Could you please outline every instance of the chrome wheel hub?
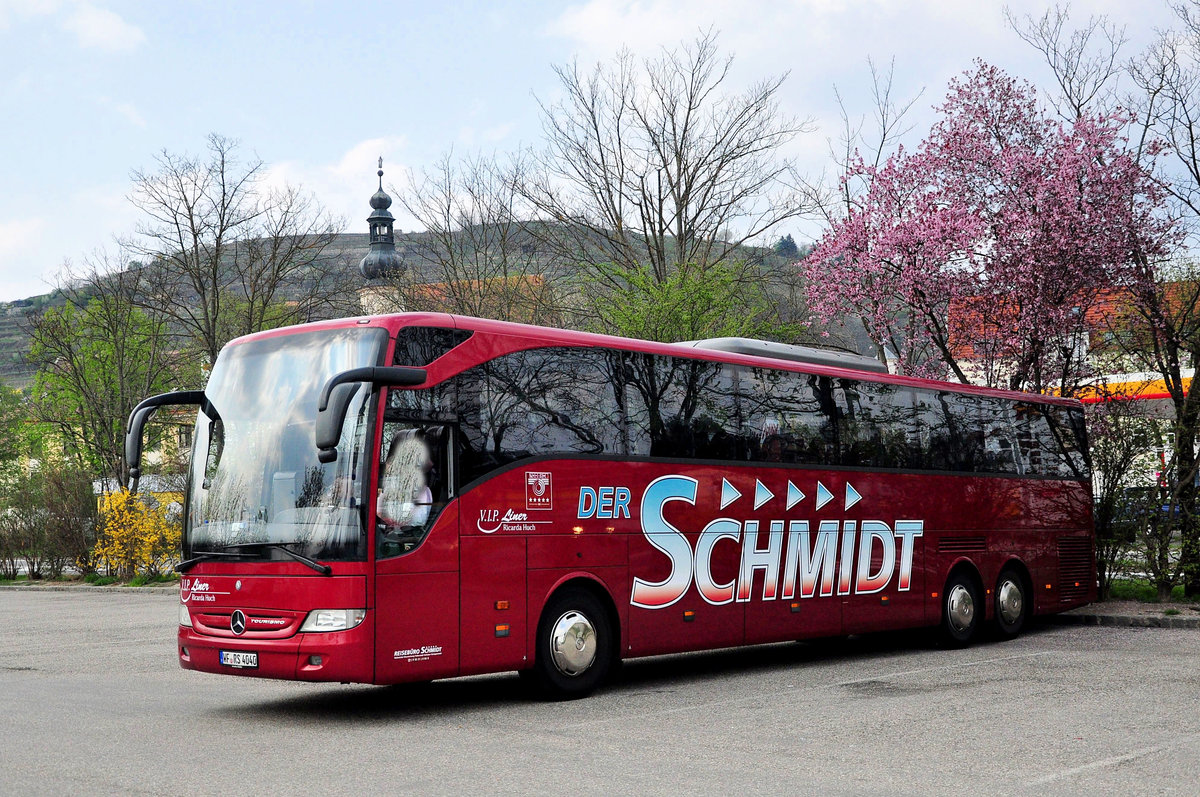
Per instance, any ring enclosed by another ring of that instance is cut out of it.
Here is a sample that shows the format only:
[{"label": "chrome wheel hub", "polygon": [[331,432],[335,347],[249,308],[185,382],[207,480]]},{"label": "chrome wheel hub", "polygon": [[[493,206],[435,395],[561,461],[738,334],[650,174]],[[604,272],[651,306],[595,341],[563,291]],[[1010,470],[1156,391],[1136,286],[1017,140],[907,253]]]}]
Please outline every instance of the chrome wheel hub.
[{"label": "chrome wheel hub", "polygon": [[970,591],[960,584],[954,586],[947,597],[947,614],[950,624],[956,632],[966,632],[972,625],[975,613],[974,599]]},{"label": "chrome wheel hub", "polygon": [[590,668],[595,660],[597,645],[594,627],[588,618],[578,611],[572,610],[563,614],[554,624],[551,631],[550,649],[552,661],[557,670],[567,676],[577,676]]},{"label": "chrome wheel hub", "polygon": [[1023,608],[1023,597],[1020,587],[1011,580],[1007,580],[999,587],[997,608],[1004,623],[1011,626],[1020,620]]}]

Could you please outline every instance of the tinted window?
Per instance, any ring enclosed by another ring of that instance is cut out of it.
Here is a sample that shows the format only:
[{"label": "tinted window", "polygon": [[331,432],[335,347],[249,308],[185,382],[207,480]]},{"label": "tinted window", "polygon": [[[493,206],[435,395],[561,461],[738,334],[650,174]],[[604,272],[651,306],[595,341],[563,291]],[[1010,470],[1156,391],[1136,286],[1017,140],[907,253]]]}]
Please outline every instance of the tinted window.
[{"label": "tinted window", "polygon": [[426,327],[412,326],[403,328],[397,333],[394,358],[394,364],[415,367],[423,367],[429,364],[469,338],[473,333],[468,330],[464,330],[436,327]]},{"label": "tinted window", "polygon": [[733,368],[712,362],[630,353],[624,370],[625,390],[630,421],[636,431],[634,437],[647,442],[649,456],[671,458],[738,459],[740,423],[737,395],[737,376]]},{"label": "tinted window", "polygon": [[839,385],[838,395],[845,408],[840,418],[841,464],[885,468],[901,468],[909,466],[908,437],[913,412],[910,393],[887,384],[836,379]]},{"label": "tinted window", "polygon": [[463,373],[455,382],[425,391],[395,391],[391,402],[407,402],[407,416],[448,421],[457,409],[460,426],[461,482],[470,482],[501,466],[529,457],[547,455],[602,455],[1011,474],[1073,478],[1087,476],[1080,420],[1069,410],[989,397],[655,355],[597,349],[551,348],[509,354]]},{"label": "tinted window", "polygon": [[458,397],[463,443],[463,482],[469,482],[495,468],[528,457],[551,453],[576,454],[627,454],[627,439],[620,395],[620,354],[591,349],[557,348],[533,350],[506,355],[467,371],[458,380]]}]

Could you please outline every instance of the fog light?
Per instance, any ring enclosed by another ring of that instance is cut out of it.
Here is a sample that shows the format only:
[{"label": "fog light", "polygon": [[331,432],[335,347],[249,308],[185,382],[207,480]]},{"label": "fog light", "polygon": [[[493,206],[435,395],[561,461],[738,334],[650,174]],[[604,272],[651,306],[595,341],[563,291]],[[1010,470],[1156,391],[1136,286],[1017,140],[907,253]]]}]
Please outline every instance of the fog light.
[{"label": "fog light", "polygon": [[322,657],[319,655],[309,655],[309,664],[312,666],[322,666]]}]

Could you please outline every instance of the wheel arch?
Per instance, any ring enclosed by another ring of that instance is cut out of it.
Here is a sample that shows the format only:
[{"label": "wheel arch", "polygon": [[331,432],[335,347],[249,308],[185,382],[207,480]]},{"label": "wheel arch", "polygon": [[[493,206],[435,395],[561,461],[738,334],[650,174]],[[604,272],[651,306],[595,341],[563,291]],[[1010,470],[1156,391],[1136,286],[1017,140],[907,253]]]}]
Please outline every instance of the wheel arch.
[{"label": "wheel arch", "polygon": [[612,656],[614,663],[621,658],[621,653],[624,648],[624,636],[625,630],[620,613],[608,585],[598,577],[591,573],[581,571],[564,575],[549,588],[537,603],[536,613],[530,612],[530,666],[536,653],[536,632],[546,608],[556,597],[566,591],[576,589],[589,593],[600,603],[614,632],[614,640]]},{"label": "wheel arch", "polygon": [[996,581],[998,582],[1001,574],[1007,569],[1015,570],[1021,578],[1026,588],[1026,594],[1032,598],[1037,596],[1034,591],[1032,575],[1029,567],[1024,560],[1014,554],[1002,562],[996,573]]},{"label": "wheel arch", "polygon": [[986,610],[983,619],[990,617],[989,599],[992,591],[992,587],[985,585],[980,566],[969,558],[964,557],[957,560],[947,569],[941,583],[941,590],[938,595],[943,598],[939,603],[939,622],[941,610],[940,605],[944,603],[944,593],[947,584],[957,575],[964,574],[971,579],[975,586],[981,603]]},{"label": "wheel arch", "polygon": [[[1037,613],[1037,598],[1030,569],[1020,557],[1014,554],[1005,559],[996,573],[994,584],[994,593],[987,602],[994,631],[1003,639],[1010,639],[1020,634],[1030,618]],[[1023,604],[1021,613],[1016,620],[1006,620],[1001,616],[1002,588],[1006,575],[1011,573],[1020,586]]]}]

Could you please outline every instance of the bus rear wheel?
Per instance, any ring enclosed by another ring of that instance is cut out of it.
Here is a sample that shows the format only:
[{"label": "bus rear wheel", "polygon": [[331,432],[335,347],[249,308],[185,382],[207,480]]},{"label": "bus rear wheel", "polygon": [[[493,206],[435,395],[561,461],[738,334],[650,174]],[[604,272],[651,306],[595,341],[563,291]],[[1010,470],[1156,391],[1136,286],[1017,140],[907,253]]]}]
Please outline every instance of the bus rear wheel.
[{"label": "bus rear wheel", "polygon": [[1013,638],[1021,632],[1029,613],[1029,601],[1024,579],[1014,568],[1005,568],[998,578],[995,596],[995,628],[1002,638]]},{"label": "bus rear wheel", "polygon": [[942,619],[941,630],[943,639],[950,647],[963,647],[969,643],[977,630],[983,606],[980,601],[978,588],[973,580],[966,573],[960,572],[951,577],[947,583],[943,594]]},{"label": "bus rear wheel", "polygon": [[539,623],[533,672],[538,686],[545,696],[557,699],[571,699],[586,696],[603,681],[611,666],[614,647],[613,634],[607,613],[596,598],[584,590],[568,589],[554,596],[544,609]]}]

